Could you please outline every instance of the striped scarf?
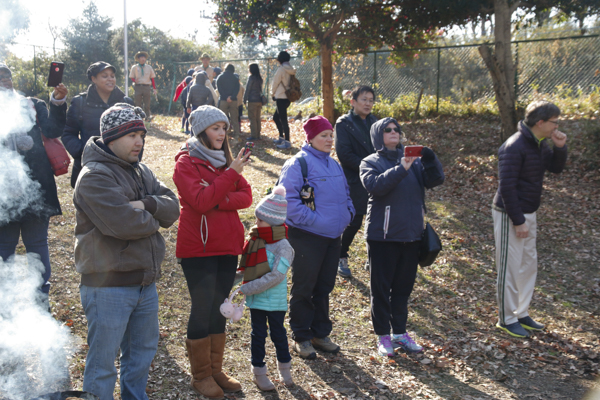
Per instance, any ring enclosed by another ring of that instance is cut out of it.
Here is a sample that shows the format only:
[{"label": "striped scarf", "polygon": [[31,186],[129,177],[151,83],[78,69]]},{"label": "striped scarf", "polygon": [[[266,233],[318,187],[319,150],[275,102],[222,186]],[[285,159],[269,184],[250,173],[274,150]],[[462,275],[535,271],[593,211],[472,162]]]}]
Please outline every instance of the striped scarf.
[{"label": "striped scarf", "polygon": [[284,224],[279,226],[261,227],[253,226],[250,231],[249,238],[245,243],[243,249],[242,256],[238,270],[244,273],[243,282],[244,283],[257,279],[270,272],[271,272],[267,257],[266,248],[266,244],[271,244],[288,237],[288,227]]}]

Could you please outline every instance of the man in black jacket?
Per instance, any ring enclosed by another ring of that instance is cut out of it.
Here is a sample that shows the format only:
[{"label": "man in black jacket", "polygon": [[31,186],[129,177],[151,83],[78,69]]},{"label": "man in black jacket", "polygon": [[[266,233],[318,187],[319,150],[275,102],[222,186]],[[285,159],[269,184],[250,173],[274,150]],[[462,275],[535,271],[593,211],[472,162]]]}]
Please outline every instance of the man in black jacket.
[{"label": "man in black jacket", "polygon": [[351,103],[353,108],[349,113],[340,117],[337,121],[335,127],[335,148],[350,188],[350,196],[357,213],[342,235],[342,242],[340,258],[338,266],[338,275],[345,277],[352,277],[351,271],[348,267],[348,250],[355,236],[362,224],[363,218],[367,211],[368,195],[360,180],[359,175],[360,164],[363,158],[375,152],[370,137],[370,129],[377,118],[371,114],[374,102],[374,90],[368,86],[359,86],[352,93]]},{"label": "man in black jacket", "polygon": [[234,136],[239,138],[240,136],[239,114],[237,102],[237,98],[240,87],[240,80],[234,75],[235,69],[232,64],[228,64],[226,67],[224,72],[217,78],[216,82],[219,93],[219,103],[218,107],[229,117],[233,131]]},{"label": "man in black jacket", "polygon": [[[533,294],[537,274],[536,229],[536,212],[539,208],[545,171],[559,173],[563,170],[567,157],[566,135],[558,130],[560,111],[557,106],[546,101],[535,101],[527,107],[524,120],[519,123],[518,131],[507,140],[499,149],[499,186],[493,202],[494,231],[496,248],[497,284],[497,298],[499,309],[499,317],[497,327],[512,336],[522,338],[530,336],[528,331],[541,331],[545,326],[530,318],[528,311]],[[553,143],[552,147],[546,142],[549,137]]]}]

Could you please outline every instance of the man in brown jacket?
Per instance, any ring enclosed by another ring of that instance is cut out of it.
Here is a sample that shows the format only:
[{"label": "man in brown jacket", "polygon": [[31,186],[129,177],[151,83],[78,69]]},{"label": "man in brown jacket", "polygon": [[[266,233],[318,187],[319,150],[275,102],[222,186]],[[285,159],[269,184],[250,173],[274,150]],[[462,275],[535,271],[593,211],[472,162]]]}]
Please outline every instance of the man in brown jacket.
[{"label": "man in brown jacket", "polygon": [[102,137],[92,137],[87,143],[82,156],[83,168],[75,187],[76,227],[75,262],[77,271],[81,274],[80,298],[88,321],[88,351],[84,375],[83,390],[97,395],[102,400],[112,399],[117,375],[114,361],[120,350],[120,382],[122,398],[147,398],[145,392],[149,369],[157,349],[159,335],[158,322],[158,297],[155,282],[160,276],[160,269],[165,253],[165,242],[159,231],[160,227],[169,228],[179,217],[179,203],[175,194],[157,179],[148,167],[138,161],[146,130],[142,119],[145,115],[140,108],[118,102],[102,114],[100,128]]}]

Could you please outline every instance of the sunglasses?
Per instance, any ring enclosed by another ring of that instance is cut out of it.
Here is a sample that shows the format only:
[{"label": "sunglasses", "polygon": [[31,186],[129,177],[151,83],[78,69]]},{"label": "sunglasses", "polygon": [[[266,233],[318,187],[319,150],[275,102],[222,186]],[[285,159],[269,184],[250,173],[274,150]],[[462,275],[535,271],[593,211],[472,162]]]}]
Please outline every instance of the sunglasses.
[{"label": "sunglasses", "polygon": [[384,128],[384,132],[386,133],[390,133],[390,132],[394,131],[399,133],[400,132],[400,128],[395,127],[393,128],[386,128],[388,127]]}]

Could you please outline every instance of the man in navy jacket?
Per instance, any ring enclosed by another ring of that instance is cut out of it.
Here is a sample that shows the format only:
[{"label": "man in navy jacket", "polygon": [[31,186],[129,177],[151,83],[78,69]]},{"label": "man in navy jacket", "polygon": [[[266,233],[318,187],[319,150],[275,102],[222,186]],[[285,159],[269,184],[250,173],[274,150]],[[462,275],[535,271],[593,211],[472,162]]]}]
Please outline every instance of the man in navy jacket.
[{"label": "man in navy jacket", "polygon": [[225,69],[225,71],[217,78],[216,82],[219,93],[219,103],[218,107],[229,117],[233,130],[234,136],[239,137],[240,135],[240,126],[238,118],[239,114],[237,102],[237,97],[240,87],[240,80],[234,75],[235,69],[232,64],[228,64]]},{"label": "man in navy jacket", "polygon": [[[535,101],[527,107],[524,120],[519,123],[518,131],[507,140],[499,149],[499,186],[493,202],[494,231],[496,248],[497,284],[497,298],[499,309],[499,317],[497,327],[512,336],[523,338],[529,336],[529,331],[541,331],[545,326],[530,318],[528,311],[533,294],[537,274],[536,229],[536,212],[539,208],[545,171],[559,173],[563,170],[567,157],[566,135],[558,130],[560,111],[557,106],[546,101]],[[547,139],[551,139],[553,146],[549,144]]]}]

